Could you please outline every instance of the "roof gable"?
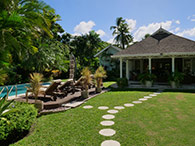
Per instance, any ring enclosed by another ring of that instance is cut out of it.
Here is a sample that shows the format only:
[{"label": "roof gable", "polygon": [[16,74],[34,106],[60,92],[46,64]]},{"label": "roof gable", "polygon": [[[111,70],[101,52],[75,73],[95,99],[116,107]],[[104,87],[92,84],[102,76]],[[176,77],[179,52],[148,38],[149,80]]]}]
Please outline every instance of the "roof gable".
[{"label": "roof gable", "polygon": [[108,46],[100,51],[96,54],[93,56],[96,57],[98,56],[105,51],[110,48],[117,49],[115,50],[119,51],[123,50],[115,46],[111,45]]}]

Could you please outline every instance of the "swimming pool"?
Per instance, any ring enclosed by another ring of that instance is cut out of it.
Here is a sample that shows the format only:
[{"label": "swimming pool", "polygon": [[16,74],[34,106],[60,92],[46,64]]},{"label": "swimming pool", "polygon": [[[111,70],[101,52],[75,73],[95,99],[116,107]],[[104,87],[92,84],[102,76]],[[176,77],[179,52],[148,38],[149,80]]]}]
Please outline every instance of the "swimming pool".
[{"label": "swimming pool", "polygon": [[[12,96],[16,94],[16,87],[15,86],[17,86],[17,95],[26,93],[26,90],[28,90],[24,87],[29,87],[29,83],[25,83],[25,84],[11,85],[7,85],[9,91],[12,87],[13,86],[14,86],[11,92],[10,92],[9,96]],[[7,89],[3,87],[7,87],[5,86],[0,86],[0,91],[4,88],[3,92],[0,94],[0,97],[2,97],[6,95],[7,93]],[[51,83],[47,82],[45,83],[41,84],[43,85],[48,85]]]}]

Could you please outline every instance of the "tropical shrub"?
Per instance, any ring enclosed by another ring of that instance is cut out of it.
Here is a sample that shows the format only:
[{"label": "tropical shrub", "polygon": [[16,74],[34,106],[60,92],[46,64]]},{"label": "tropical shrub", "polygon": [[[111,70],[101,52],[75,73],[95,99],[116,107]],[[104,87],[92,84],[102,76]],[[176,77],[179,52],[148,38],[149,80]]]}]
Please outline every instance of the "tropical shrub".
[{"label": "tropical shrub", "polygon": [[32,92],[35,98],[35,102],[36,101],[39,93],[39,91],[41,87],[41,82],[43,78],[43,75],[39,73],[32,73],[34,74],[30,74],[30,88],[27,89]]},{"label": "tropical shrub", "polygon": [[103,78],[107,77],[106,76],[106,72],[102,66],[100,66],[96,71],[94,75],[94,77],[96,81],[97,90],[100,90]]},{"label": "tropical shrub", "polygon": [[13,102],[14,106],[10,109],[14,109],[16,111],[4,116],[6,119],[10,121],[10,124],[3,120],[0,120],[0,143],[2,144],[4,143],[5,145],[13,142],[21,138],[26,134],[27,134],[32,125],[35,121],[37,115],[37,111],[33,105],[30,105],[26,103]]},{"label": "tropical shrub", "polygon": [[117,84],[119,88],[127,87],[128,86],[128,82],[127,78],[117,78]]},{"label": "tropical shrub", "polygon": [[87,67],[83,69],[81,73],[82,74],[83,82],[82,81],[83,88],[85,92],[82,93],[86,95],[84,95],[86,99],[88,96],[88,89],[92,79],[91,76],[91,72],[88,67]]}]

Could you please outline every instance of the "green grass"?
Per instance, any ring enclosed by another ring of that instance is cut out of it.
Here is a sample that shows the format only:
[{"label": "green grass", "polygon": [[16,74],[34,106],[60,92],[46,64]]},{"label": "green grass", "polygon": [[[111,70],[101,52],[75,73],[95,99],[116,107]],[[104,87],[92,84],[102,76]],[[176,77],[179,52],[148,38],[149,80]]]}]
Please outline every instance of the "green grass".
[{"label": "green grass", "polygon": [[108,82],[103,82],[103,86],[106,88],[107,88],[116,83],[115,81],[106,81]]},{"label": "green grass", "polygon": [[[157,96],[133,107],[126,108],[115,115],[116,116],[113,120],[115,124],[109,127],[117,131],[113,137],[105,137],[98,134],[99,130],[106,128],[100,125],[100,123],[103,119],[101,117],[106,114],[106,111],[98,110],[98,106],[106,105],[111,109],[115,106],[124,104],[125,103],[129,103],[151,93],[152,92],[130,91],[111,91],[98,96],[90,100],[80,107],[63,112],[49,115],[41,116],[37,121],[34,132],[29,136],[14,144],[16,146],[39,146],[37,145],[46,146],[99,146],[102,141],[111,139],[119,141],[122,146],[188,146],[195,146],[195,95],[190,93],[173,93],[167,92]],[[94,105],[94,109],[82,109],[83,105]]]}]

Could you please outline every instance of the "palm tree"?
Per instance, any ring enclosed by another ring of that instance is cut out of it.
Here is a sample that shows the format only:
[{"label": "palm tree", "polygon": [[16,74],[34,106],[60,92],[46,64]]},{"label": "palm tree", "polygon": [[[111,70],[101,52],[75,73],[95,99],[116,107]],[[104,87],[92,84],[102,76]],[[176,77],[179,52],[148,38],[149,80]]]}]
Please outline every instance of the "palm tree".
[{"label": "palm tree", "polygon": [[130,29],[128,25],[122,17],[120,17],[116,19],[116,26],[112,26],[111,25],[110,30],[114,29],[113,34],[112,32],[113,37],[115,35],[117,36],[113,39],[115,40],[117,44],[119,44],[121,48],[125,49],[125,47],[129,45],[133,40],[133,38],[130,34],[129,29]]}]

